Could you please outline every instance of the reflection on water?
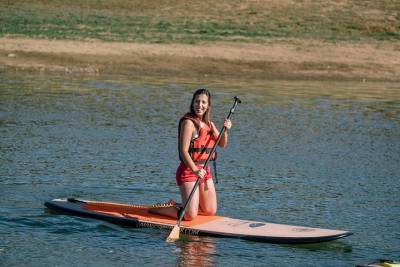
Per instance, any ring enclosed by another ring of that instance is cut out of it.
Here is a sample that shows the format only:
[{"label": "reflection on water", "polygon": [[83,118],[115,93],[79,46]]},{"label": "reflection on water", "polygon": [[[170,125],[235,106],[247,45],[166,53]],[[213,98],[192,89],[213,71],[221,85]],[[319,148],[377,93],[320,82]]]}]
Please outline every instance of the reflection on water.
[{"label": "reflection on water", "polygon": [[[351,266],[378,258],[394,258],[398,255],[400,215],[399,187],[400,168],[400,87],[395,83],[308,81],[283,81],[230,83],[210,81],[206,83],[137,81],[126,77],[87,77],[0,73],[0,233],[6,233],[0,242],[0,255],[5,265],[83,265],[109,266],[165,263],[169,265],[260,265],[266,263],[272,266],[321,266],[335,259],[333,266]],[[236,109],[228,147],[219,153],[218,171],[220,182],[217,186],[219,214],[233,218],[348,230],[355,233],[339,242],[301,246],[281,246],[233,239],[194,237],[173,246],[164,244],[157,231],[123,230],[98,228],[98,221],[59,216],[44,215],[43,202],[56,197],[74,197],[137,204],[152,204],[180,197],[173,178],[178,162],[176,138],[178,118],[186,112],[194,89],[200,85],[211,87],[213,95],[213,119],[219,126],[231,108],[233,96],[239,95],[243,103]],[[59,251],[56,257],[48,257],[53,251]]]},{"label": "reflection on water", "polygon": [[215,244],[212,238],[205,237],[191,236],[185,236],[183,241],[176,242],[176,246],[180,249],[180,253],[177,262],[177,266],[214,266],[215,264],[213,256],[216,251]]}]

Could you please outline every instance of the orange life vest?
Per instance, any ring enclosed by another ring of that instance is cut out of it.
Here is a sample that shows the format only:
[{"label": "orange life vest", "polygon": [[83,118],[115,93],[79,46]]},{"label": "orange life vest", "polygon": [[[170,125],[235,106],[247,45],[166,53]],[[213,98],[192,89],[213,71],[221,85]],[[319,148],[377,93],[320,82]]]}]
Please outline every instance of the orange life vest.
[{"label": "orange life vest", "polygon": [[[205,123],[201,124],[200,120],[194,117],[189,114],[184,115],[179,122],[178,137],[178,143],[180,136],[180,130],[182,121],[188,119],[193,122],[196,129],[197,135],[192,137],[189,149],[189,153],[192,159],[196,164],[200,164],[205,163],[215,144],[217,139],[212,131],[210,126]],[[216,152],[211,158],[211,160],[215,160],[216,156]],[[183,160],[179,154],[181,161]]]}]

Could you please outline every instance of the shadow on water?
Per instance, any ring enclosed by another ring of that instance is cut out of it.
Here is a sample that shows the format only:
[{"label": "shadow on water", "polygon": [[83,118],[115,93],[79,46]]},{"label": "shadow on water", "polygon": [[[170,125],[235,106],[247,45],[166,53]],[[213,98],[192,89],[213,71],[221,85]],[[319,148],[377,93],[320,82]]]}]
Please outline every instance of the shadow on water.
[{"label": "shadow on water", "polygon": [[352,252],[352,245],[349,244],[344,241],[329,241],[331,242],[314,243],[306,244],[286,245],[281,245],[284,247],[294,248],[299,249],[303,249],[311,251],[332,251],[342,253],[348,253]]}]

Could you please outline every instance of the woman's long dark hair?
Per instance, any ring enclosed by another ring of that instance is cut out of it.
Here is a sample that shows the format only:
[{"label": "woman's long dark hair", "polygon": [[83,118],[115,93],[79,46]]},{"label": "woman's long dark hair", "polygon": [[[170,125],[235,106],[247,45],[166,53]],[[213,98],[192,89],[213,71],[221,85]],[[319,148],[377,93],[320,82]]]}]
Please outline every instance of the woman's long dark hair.
[{"label": "woman's long dark hair", "polygon": [[210,125],[211,117],[211,95],[208,89],[204,88],[199,88],[201,89],[197,89],[193,95],[192,100],[190,106],[190,112],[192,116],[196,116],[196,114],[193,106],[196,96],[203,94],[204,94],[207,96],[208,100],[208,108],[204,115],[203,114],[203,119],[206,124]]}]

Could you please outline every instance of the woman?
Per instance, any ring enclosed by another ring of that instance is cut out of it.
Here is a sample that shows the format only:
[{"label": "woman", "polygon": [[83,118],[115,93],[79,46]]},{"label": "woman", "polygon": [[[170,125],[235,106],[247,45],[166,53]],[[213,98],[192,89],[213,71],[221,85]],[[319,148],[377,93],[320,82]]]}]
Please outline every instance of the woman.
[{"label": "woman", "polygon": [[[190,112],[180,119],[178,130],[178,149],[181,162],[176,172],[176,181],[180,191],[182,203],[186,202],[195,184],[197,178],[201,178],[200,184],[187,208],[184,217],[185,220],[193,220],[198,214],[210,216],[216,214],[217,208],[217,202],[216,193],[211,173],[210,167],[203,168],[205,162],[208,157],[211,150],[218,138],[219,132],[215,125],[211,120],[211,99],[210,92],[206,89],[202,88],[197,90],[194,94],[190,106]],[[151,209],[152,212],[172,217],[177,218],[180,211],[178,207]],[[232,125],[230,119],[225,119],[223,126],[227,129],[222,136],[218,146],[223,147],[227,144],[228,138],[228,131]]]}]

